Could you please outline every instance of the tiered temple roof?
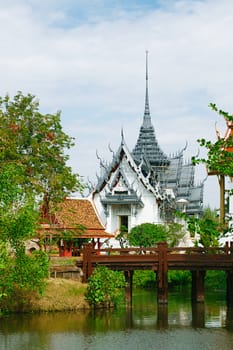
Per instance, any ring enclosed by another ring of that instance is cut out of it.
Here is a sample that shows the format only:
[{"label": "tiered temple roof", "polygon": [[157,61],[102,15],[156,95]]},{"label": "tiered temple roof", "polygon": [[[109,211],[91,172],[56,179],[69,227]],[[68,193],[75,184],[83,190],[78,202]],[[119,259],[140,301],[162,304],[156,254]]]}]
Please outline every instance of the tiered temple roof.
[{"label": "tiered temple roof", "polygon": [[154,128],[151,121],[150,110],[149,105],[148,82],[148,52],[146,55],[146,88],[145,103],[145,107],[143,121],[142,126],[141,126],[138,139],[132,154],[136,162],[140,162],[144,157],[150,162],[151,166],[162,167],[169,165],[169,161],[168,158],[161,149],[157,141],[155,134]]},{"label": "tiered temple roof", "polygon": [[137,142],[132,152],[135,162],[143,162],[143,170],[145,175],[151,174],[150,179],[151,185],[158,181],[162,189],[166,190],[170,189],[174,192],[175,200],[178,201],[182,199],[187,201],[187,213],[191,215],[201,214],[203,201],[203,191],[204,181],[196,187],[194,180],[195,171],[194,166],[190,161],[184,164],[183,155],[187,145],[185,146],[183,150],[179,152],[174,156],[167,156],[160,147],[156,138],[154,128],[152,124],[149,106],[148,81],[148,55],[146,55],[146,85],[145,106],[144,115]]}]

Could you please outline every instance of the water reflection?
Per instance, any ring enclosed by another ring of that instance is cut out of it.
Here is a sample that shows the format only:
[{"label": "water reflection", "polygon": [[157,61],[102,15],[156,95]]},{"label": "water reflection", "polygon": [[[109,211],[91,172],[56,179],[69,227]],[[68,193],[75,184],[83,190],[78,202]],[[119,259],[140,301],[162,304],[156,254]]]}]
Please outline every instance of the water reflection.
[{"label": "water reflection", "polygon": [[[179,291],[169,294],[169,300],[168,305],[157,305],[156,296],[153,292],[135,290],[133,296],[132,307],[122,307],[116,310],[83,311],[72,313],[54,313],[31,315],[17,315],[0,318],[0,350],[42,350],[46,349],[55,350],[88,349],[86,350],[123,349],[168,349],[217,349],[221,344],[224,349],[232,349],[233,337],[233,306],[226,307],[224,295],[214,296],[208,295],[205,303],[192,304],[187,291]],[[190,344],[190,338],[195,345]],[[178,342],[174,347],[174,341]]]}]

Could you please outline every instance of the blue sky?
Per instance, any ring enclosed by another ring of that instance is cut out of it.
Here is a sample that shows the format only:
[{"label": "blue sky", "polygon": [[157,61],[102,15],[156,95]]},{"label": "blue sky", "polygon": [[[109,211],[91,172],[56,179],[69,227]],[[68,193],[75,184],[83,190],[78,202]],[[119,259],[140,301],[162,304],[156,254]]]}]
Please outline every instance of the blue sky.
[{"label": "blue sky", "polygon": [[[0,0],[0,31],[1,53],[0,57],[1,95],[8,93],[12,96],[19,90],[36,95],[40,101],[41,111],[45,113],[62,110],[62,124],[65,131],[76,139],[76,146],[71,152],[70,163],[75,171],[95,183],[98,170],[97,150],[102,159],[111,160],[111,154],[108,148],[109,142],[112,149],[117,149],[120,143],[121,128],[123,127],[127,145],[130,149],[134,148],[143,116],[145,89],[145,51],[149,49],[149,92],[151,115],[159,144],[167,154],[174,153],[183,147],[188,140],[188,148],[185,154],[187,159],[198,152],[198,146],[196,140],[200,137],[215,140],[215,122],[223,135],[226,127],[222,119],[208,108],[209,102],[214,102],[221,108],[229,112],[233,111],[232,93],[233,89],[233,0],[163,0],[159,1],[75,0]],[[205,205],[218,206],[218,186],[216,178],[208,178],[204,197]],[[205,169],[199,167],[196,172],[198,181],[205,177]]]}]

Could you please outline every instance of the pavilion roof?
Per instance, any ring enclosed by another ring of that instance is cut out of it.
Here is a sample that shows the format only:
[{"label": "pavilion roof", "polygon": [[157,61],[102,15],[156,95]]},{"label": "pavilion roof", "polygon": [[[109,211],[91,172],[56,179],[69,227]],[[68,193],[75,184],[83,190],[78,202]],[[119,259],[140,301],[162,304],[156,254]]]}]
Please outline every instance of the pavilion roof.
[{"label": "pavilion roof", "polygon": [[48,233],[57,234],[62,231],[66,231],[71,232],[72,237],[89,238],[109,238],[113,237],[113,235],[106,233],[104,225],[101,222],[98,216],[93,204],[91,200],[82,198],[76,199],[67,198],[59,205],[54,215],[54,219],[52,224],[44,223],[41,224],[41,230]]}]

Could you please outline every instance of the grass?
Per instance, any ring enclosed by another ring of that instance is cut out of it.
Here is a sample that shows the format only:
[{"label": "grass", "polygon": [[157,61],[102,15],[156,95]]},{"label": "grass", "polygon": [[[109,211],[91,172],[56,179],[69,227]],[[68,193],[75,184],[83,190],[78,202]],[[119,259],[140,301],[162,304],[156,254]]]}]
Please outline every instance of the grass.
[{"label": "grass", "polygon": [[56,278],[51,278],[47,280],[47,284],[43,295],[40,295],[36,292],[24,292],[15,290],[15,294],[13,298],[4,301],[4,306],[1,311],[5,312],[16,313],[14,312],[21,313],[43,312],[66,311],[71,311],[86,310],[90,308],[85,296],[87,285],[80,282],[76,280]]},{"label": "grass", "polygon": [[80,282],[73,280],[56,278],[58,279],[49,279],[46,288],[44,295],[36,298],[32,298],[30,303],[31,311],[65,311],[85,309],[90,308],[85,298],[86,286]]},{"label": "grass", "polygon": [[64,257],[50,257],[50,264],[51,268],[53,266],[62,266],[75,265],[76,261],[80,258],[76,257],[68,257],[62,258]]}]

